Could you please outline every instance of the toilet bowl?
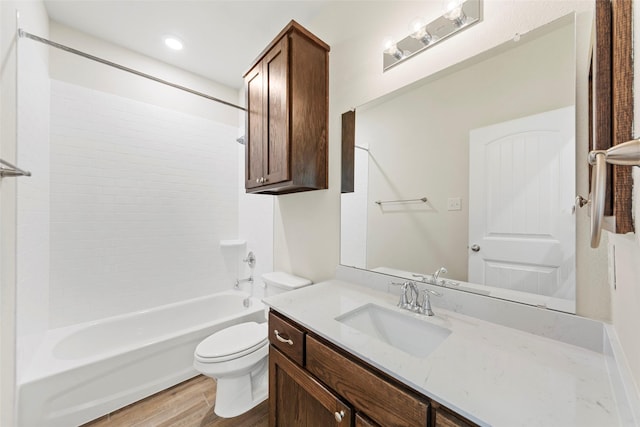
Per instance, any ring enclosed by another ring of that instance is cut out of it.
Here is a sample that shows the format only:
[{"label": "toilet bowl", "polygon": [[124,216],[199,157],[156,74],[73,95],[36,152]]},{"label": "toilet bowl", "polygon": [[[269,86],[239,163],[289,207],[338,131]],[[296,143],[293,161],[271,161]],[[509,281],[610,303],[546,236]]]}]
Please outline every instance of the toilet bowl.
[{"label": "toilet bowl", "polygon": [[[234,325],[219,331],[206,338],[195,348],[193,367],[202,374],[216,379],[217,385],[214,412],[219,416],[225,418],[233,418],[253,408],[265,400],[268,395],[268,333],[266,320],[264,323],[246,322]],[[312,283],[308,280],[280,272],[262,274],[267,290],[266,295],[271,295],[306,286]]]}]

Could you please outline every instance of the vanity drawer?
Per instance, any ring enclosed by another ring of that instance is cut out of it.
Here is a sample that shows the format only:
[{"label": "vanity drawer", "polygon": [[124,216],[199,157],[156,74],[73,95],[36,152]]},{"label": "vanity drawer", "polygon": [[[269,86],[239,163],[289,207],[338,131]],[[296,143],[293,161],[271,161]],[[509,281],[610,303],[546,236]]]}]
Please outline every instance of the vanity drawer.
[{"label": "vanity drawer", "polygon": [[306,369],[353,405],[356,410],[361,411],[378,424],[384,426],[427,426],[429,404],[426,398],[422,398],[392,384],[375,373],[328,347],[311,336],[306,336]]},{"label": "vanity drawer", "polygon": [[304,336],[305,334],[301,329],[278,316],[273,312],[269,312],[269,337],[270,343],[280,350],[283,353],[303,367],[304,366],[305,344]]},{"label": "vanity drawer", "polygon": [[443,407],[436,402],[434,402],[432,406],[433,407],[434,427],[478,427],[477,425],[469,421],[451,413]]}]

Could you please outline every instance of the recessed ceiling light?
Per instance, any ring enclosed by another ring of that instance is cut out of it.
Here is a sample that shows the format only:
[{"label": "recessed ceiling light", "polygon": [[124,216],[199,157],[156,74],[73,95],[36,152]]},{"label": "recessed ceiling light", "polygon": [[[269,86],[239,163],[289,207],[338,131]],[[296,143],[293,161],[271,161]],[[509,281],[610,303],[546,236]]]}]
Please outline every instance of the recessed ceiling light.
[{"label": "recessed ceiling light", "polygon": [[183,49],[183,45],[182,41],[175,37],[171,36],[166,36],[168,37],[165,37],[164,41],[167,47],[174,50],[181,50]]}]

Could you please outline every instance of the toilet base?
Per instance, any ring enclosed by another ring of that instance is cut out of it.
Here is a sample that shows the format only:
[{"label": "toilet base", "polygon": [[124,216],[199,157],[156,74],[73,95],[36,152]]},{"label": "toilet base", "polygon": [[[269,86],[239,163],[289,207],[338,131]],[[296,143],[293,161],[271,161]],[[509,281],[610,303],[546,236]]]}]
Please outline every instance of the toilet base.
[{"label": "toilet base", "polygon": [[217,383],[216,398],[214,409],[214,413],[223,418],[232,418],[240,415],[250,410],[267,399],[268,395],[268,363],[263,363],[260,369],[254,372],[249,373],[240,377],[228,378],[220,378],[216,379]]}]

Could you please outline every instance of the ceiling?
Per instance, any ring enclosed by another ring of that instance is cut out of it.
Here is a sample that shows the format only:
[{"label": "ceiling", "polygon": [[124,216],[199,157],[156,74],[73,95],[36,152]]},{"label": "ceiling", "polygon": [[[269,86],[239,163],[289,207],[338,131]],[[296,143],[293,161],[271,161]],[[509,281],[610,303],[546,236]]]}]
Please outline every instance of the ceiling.
[{"label": "ceiling", "polygon": [[[304,26],[323,16],[326,23],[328,13],[336,19],[330,29],[322,34],[312,31],[330,45],[350,36],[357,30],[352,19],[354,12],[367,3],[360,1],[290,1],[198,0],[192,1],[170,0],[44,0],[50,19],[96,37],[187,70],[234,88],[242,86],[242,76],[256,57],[290,20],[294,19]],[[172,51],[165,47],[162,39],[167,35],[177,36],[185,43],[182,51]],[[89,52],[98,56],[100,52]]]}]

